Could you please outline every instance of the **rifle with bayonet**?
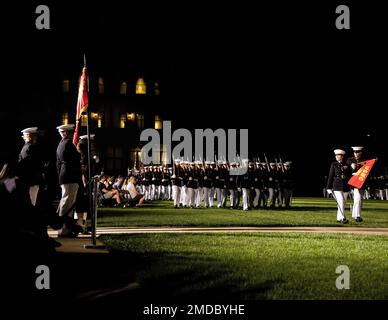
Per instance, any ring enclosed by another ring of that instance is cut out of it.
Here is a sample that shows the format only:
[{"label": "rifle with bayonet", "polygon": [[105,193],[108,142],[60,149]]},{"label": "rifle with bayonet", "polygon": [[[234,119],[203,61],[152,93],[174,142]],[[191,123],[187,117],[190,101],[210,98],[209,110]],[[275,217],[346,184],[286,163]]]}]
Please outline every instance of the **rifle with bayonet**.
[{"label": "rifle with bayonet", "polygon": [[271,171],[267,158],[265,154],[264,153],[265,160],[267,167],[268,172],[270,173]]}]

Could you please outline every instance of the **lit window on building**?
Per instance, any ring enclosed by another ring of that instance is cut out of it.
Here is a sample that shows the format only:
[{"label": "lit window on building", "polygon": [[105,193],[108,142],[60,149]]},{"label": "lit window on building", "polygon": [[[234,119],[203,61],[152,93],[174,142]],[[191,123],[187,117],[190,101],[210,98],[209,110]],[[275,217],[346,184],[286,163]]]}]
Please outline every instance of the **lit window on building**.
[{"label": "lit window on building", "polygon": [[98,93],[100,94],[104,94],[104,82],[102,77],[99,77],[98,80]]},{"label": "lit window on building", "polygon": [[63,80],[62,89],[64,93],[68,93],[69,92],[69,88],[70,84],[69,80]]},{"label": "lit window on building", "polygon": [[123,82],[120,87],[120,95],[126,95],[127,93],[127,83],[125,82]]},{"label": "lit window on building", "polygon": [[136,94],[146,94],[146,85],[143,78],[139,78],[137,81],[136,86]]},{"label": "lit window on building", "polygon": [[90,114],[90,118],[95,121],[97,121],[97,127],[100,128],[102,127],[102,113],[95,112],[91,112]]},{"label": "lit window on building", "polygon": [[68,114],[66,111],[64,114],[63,112],[62,119],[62,123],[63,125],[67,125],[68,123],[68,117],[69,119]]},{"label": "lit window on building", "polygon": [[144,115],[141,114],[137,114],[137,120],[138,128],[144,128]]},{"label": "lit window on building", "polygon": [[154,93],[156,96],[160,95],[159,85],[156,81],[155,86]]},{"label": "lit window on building", "polygon": [[162,124],[163,126],[162,119],[159,115],[155,115],[155,129],[162,129]]},{"label": "lit window on building", "polygon": [[120,117],[120,128],[125,128],[126,118],[126,114],[122,114]]},{"label": "lit window on building", "polygon": [[87,126],[87,114],[82,114],[81,117],[81,126]]},{"label": "lit window on building", "polygon": [[127,121],[131,121],[131,122],[135,121],[135,113],[127,113]]},{"label": "lit window on building", "polygon": [[99,114],[95,112],[92,112],[90,113],[91,119],[96,120],[98,119]]}]

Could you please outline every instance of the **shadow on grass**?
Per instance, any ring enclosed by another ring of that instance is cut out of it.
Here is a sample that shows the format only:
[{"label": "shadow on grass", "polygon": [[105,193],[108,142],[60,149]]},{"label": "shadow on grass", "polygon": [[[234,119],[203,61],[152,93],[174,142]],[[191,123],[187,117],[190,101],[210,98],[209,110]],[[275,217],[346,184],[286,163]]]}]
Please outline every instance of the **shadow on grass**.
[{"label": "shadow on grass", "polygon": [[[118,305],[134,301],[146,302],[153,301],[169,301],[218,300],[227,299],[231,300],[248,299],[265,299],[266,293],[277,284],[273,281],[267,281],[258,285],[244,288],[239,286],[238,281],[227,275],[231,268],[216,259],[198,259],[198,256],[188,256],[177,257],[170,254],[162,253],[155,255],[147,255],[113,251],[102,261],[92,258],[86,262],[77,262],[80,269],[89,268],[87,275],[83,280],[82,285],[77,282],[75,278],[64,277],[61,281],[63,292],[72,297],[73,303],[77,305],[90,304],[97,306],[101,304]],[[79,259],[75,256],[66,256],[67,263],[61,265],[64,270],[74,259]],[[131,287],[132,282],[137,284]]]}]

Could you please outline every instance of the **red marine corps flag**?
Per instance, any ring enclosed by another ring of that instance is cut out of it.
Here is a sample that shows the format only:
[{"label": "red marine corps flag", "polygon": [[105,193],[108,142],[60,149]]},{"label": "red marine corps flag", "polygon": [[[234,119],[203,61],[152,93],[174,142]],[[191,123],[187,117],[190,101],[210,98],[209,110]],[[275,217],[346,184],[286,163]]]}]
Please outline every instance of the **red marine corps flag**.
[{"label": "red marine corps flag", "polygon": [[364,162],[364,164],[353,176],[348,182],[349,185],[354,187],[358,189],[361,189],[371,170],[375,163],[376,159],[371,159],[373,160],[368,160]]},{"label": "red marine corps flag", "polygon": [[73,145],[77,145],[79,138],[79,120],[81,119],[82,113],[87,111],[88,105],[87,83],[86,68],[85,66],[82,71],[82,74],[80,80],[78,96],[77,105],[76,126],[73,138]]}]

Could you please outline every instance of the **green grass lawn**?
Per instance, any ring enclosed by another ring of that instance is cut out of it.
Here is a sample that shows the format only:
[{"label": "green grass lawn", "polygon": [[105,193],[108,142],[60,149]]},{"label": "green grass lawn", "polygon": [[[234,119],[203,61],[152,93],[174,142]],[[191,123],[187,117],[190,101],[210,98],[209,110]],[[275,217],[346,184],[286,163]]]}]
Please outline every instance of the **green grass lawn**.
[{"label": "green grass lawn", "polygon": [[220,226],[335,226],[388,227],[388,201],[365,201],[363,207],[363,223],[356,223],[351,220],[351,214],[349,208],[350,200],[347,206],[345,214],[351,221],[349,225],[341,225],[336,222],[336,205],[333,199],[313,198],[295,198],[293,201],[293,208],[290,210],[279,209],[273,210],[266,210],[262,209],[245,212],[241,210],[219,209],[215,208],[207,209],[203,208],[197,209],[185,209],[187,208],[174,209],[172,203],[168,201],[162,201],[152,202],[141,208],[100,208],[98,212],[98,226],[117,227],[174,226],[197,226],[201,227]]},{"label": "green grass lawn", "polygon": [[[224,299],[388,299],[388,237],[380,236],[325,234],[299,234],[295,233],[281,234],[237,234],[137,234],[122,236],[103,236],[102,240],[114,254],[120,256],[120,270],[121,275],[134,274],[134,280],[140,284],[140,288],[130,293],[140,299],[160,298],[187,299],[199,298]],[[338,290],[334,284],[338,275],[335,271],[338,265],[347,265],[350,269],[350,290]],[[306,215],[329,215],[327,211],[319,212],[306,211]],[[300,211],[286,213],[288,219],[281,219],[285,224],[294,214],[301,215]],[[235,212],[224,212],[221,216],[230,214],[235,216]],[[192,213],[188,211],[191,221],[195,221]],[[181,219],[170,217],[170,221],[181,221]],[[376,215],[384,215],[381,209]],[[311,217],[306,221],[315,221]],[[326,202],[321,201],[323,208]],[[194,214],[202,214],[201,210]],[[279,216],[283,212],[275,212]],[[299,223],[304,221],[299,217]]]}]

